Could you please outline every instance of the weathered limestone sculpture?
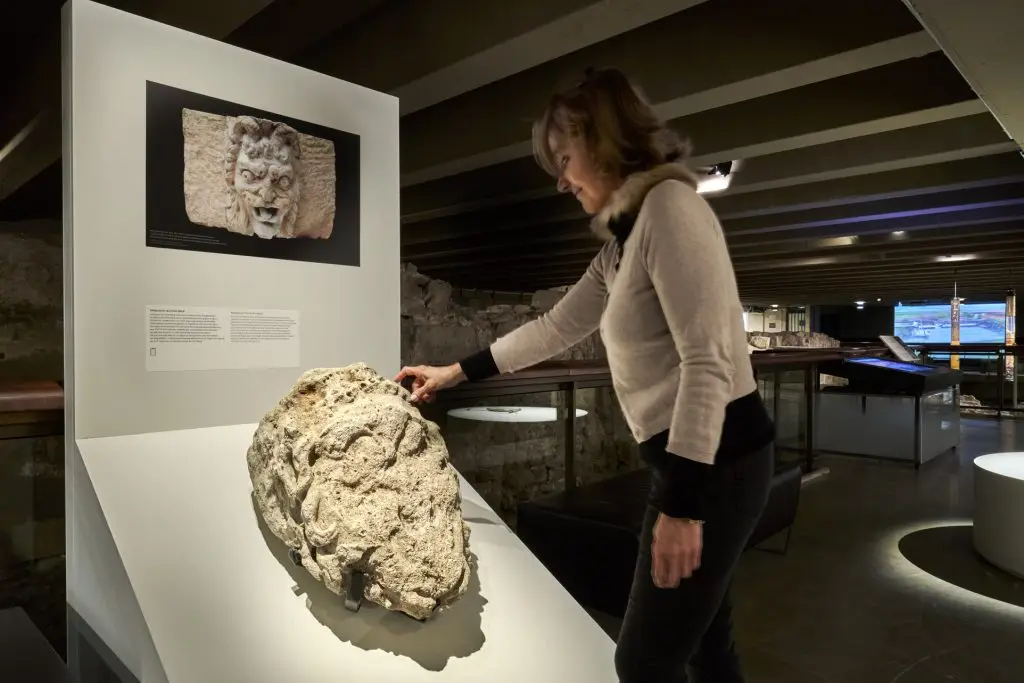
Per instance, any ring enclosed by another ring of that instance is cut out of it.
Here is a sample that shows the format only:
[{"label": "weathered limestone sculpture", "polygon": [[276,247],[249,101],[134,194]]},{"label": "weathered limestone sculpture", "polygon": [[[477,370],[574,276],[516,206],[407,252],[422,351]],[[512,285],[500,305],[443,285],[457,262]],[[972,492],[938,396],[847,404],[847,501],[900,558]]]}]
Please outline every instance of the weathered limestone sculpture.
[{"label": "weathered limestone sculpture", "polygon": [[232,190],[233,199],[229,211],[229,224],[234,231],[267,239],[277,236],[293,236],[302,184],[300,175],[302,156],[298,133],[292,127],[268,120],[245,116],[230,120],[228,131],[229,150],[226,159],[227,181]]},{"label": "weathered limestone sculpture", "polygon": [[464,594],[470,579],[469,529],[462,518],[459,482],[437,425],[424,419],[410,403],[407,390],[361,363],[337,369],[316,369],[305,372],[295,386],[260,422],[247,456],[256,504],[270,531],[288,546],[305,570],[341,597],[362,580],[361,597],[423,621]]},{"label": "weathered limestone sculpture", "polygon": [[184,185],[186,212],[191,222],[260,238],[329,238],[333,230],[336,196],[335,150],[333,142],[299,132],[286,124],[252,116],[223,116],[183,108],[182,125],[184,140]]}]

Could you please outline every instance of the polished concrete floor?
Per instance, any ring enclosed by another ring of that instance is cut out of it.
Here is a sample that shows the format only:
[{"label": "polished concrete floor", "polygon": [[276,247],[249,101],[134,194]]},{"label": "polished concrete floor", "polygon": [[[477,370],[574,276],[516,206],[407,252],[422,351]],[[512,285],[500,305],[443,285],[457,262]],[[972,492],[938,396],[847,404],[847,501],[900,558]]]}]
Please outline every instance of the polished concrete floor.
[{"label": "polished concrete floor", "polygon": [[[1024,449],[1024,421],[964,420],[960,450],[934,460],[917,471],[905,465],[854,458],[822,457],[819,464],[830,469],[829,475],[803,487],[800,514],[786,556],[752,551],[744,556],[735,583],[737,636],[750,683],[1024,683],[1024,583],[990,566],[974,554],[971,543],[972,461],[978,454]],[[614,637],[617,621],[598,618]]]}]

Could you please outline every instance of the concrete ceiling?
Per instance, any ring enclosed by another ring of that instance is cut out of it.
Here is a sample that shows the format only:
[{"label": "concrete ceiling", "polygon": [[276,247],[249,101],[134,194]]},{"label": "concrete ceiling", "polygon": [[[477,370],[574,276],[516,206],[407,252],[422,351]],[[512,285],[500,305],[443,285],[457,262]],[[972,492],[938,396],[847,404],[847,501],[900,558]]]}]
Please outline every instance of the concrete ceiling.
[{"label": "concrete ceiling", "polygon": [[[560,195],[530,157],[529,126],[554,88],[578,79],[587,65],[617,65],[637,80],[662,115],[693,140],[698,166],[738,159],[729,190],[709,197],[728,234],[742,295],[749,303],[837,303],[948,298],[955,280],[961,294],[975,299],[1000,296],[1008,286],[1024,287],[1024,161],[1017,141],[1024,139],[1024,101],[1016,84],[1024,70],[1024,48],[1012,28],[1024,25],[1020,0],[861,0],[834,4],[809,0],[525,0],[515,3],[467,3],[461,0],[236,0],[111,0],[106,3],[401,97],[402,256],[426,273],[466,287],[522,291],[573,283],[598,248],[574,199]],[[60,216],[59,4],[56,0],[38,0],[0,28],[0,52],[19,67],[9,88],[12,105],[0,110],[0,220]]]}]

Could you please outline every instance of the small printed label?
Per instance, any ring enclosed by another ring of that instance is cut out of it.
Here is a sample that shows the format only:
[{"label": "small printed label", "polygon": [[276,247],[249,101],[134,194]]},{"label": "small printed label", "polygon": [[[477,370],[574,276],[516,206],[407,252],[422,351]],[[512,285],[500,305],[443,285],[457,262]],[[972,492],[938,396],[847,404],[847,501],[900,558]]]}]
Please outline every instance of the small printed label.
[{"label": "small printed label", "polygon": [[299,312],[292,310],[271,310],[184,306],[152,306],[147,306],[147,339],[145,355],[147,371],[176,371],[299,367]]}]

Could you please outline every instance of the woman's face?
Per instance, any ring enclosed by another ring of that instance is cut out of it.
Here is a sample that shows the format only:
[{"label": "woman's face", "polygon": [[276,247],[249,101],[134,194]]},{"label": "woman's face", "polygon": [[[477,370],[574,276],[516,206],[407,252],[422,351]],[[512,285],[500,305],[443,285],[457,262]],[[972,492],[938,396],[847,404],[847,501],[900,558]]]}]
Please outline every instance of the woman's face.
[{"label": "woman's face", "polygon": [[594,165],[582,139],[553,131],[549,138],[549,144],[559,171],[557,178],[558,191],[563,192],[571,192],[580,203],[584,211],[591,216],[598,213],[604,206],[615,189],[621,184],[621,180],[609,176],[600,172]]}]

